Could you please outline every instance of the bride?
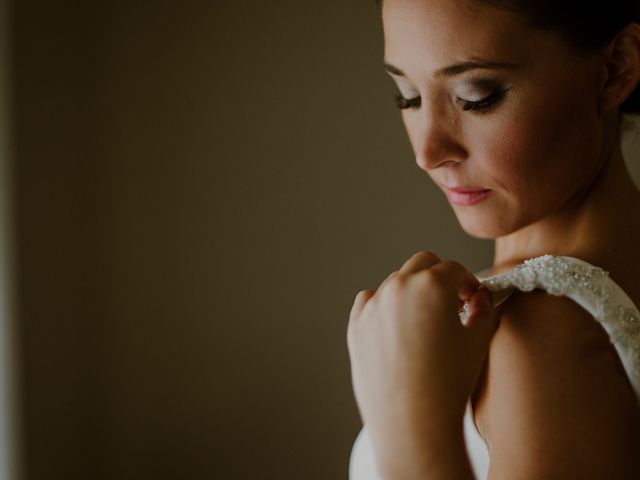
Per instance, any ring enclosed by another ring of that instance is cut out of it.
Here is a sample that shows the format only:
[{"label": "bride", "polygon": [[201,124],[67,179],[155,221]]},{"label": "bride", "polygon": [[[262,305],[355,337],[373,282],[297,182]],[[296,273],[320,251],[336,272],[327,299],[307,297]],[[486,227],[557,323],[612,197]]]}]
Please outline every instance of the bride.
[{"label": "bride", "polygon": [[385,0],[381,6],[385,45],[384,66],[400,91],[395,99],[418,164],[447,197],[462,228],[473,237],[496,239],[493,265],[477,275],[427,249],[410,257],[375,289],[357,293],[349,317],[347,337],[354,394],[363,423],[350,457],[351,480],[400,479],[640,479],[640,255],[640,194],[625,165],[619,139],[631,125],[626,114],[639,113],[640,45],[640,1],[582,2],[534,0]]}]

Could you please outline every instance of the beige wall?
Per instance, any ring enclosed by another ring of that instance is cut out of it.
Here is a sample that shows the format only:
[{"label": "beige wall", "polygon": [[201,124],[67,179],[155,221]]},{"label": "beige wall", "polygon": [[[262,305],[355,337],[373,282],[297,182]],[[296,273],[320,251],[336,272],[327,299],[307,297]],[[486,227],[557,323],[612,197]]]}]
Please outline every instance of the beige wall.
[{"label": "beige wall", "polygon": [[415,163],[391,97],[394,90],[382,70],[382,36],[374,2],[225,1],[189,2],[15,1],[15,75],[19,273],[27,479],[79,479],[346,479],[348,456],[360,423],[351,389],[346,339],[348,313],[357,290],[372,288],[416,250],[426,248],[478,270],[491,264],[492,243],[464,236],[446,201]]}]

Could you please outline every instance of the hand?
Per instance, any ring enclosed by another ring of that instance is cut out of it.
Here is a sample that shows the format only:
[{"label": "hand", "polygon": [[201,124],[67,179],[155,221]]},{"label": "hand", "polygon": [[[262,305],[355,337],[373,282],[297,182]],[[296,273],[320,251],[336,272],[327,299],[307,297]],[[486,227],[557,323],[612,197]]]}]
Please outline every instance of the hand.
[{"label": "hand", "polygon": [[[497,317],[490,295],[473,274],[455,261],[442,261],[432,253],[422,250],[407,260],[400,269],[390,274],[375,292],[368,289],[358,292],[351,310],[347,331],[347,338],[355,397],[363,421],[369,429],[374,445],[399,441],[398,436],[411,435],[410,429],[435,435],[444,428],[461,426],[467,400],[472,392],[497,325]],[[469,314],[467,326],[460,321],[459,310],[468,299]]]}]

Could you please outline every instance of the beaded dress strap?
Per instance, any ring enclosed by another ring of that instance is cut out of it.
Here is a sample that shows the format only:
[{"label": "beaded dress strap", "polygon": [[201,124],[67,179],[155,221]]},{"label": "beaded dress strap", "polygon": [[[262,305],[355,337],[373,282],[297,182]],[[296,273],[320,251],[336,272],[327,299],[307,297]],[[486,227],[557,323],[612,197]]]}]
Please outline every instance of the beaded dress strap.
[{"label": "beaded dress strap", "polygon": [[[506,272],[483,278],[482,271],[477,275],[482,285],[493,292],[495,305],[502,291],[507,293],[501,297],[502,302],[516,288],[522,291],[531,291],[536,288],[544,289],[550,294],[567,296],[587,310],[603,327],[609,335],[611,342],[617,350],[637,397],[640,403],[640,311],[625,291],[609,276],[609,272],[576,257],[551,255],[547,254],[529,259]],[[459,317],[464,322],[468,310],[466,303]]]}]

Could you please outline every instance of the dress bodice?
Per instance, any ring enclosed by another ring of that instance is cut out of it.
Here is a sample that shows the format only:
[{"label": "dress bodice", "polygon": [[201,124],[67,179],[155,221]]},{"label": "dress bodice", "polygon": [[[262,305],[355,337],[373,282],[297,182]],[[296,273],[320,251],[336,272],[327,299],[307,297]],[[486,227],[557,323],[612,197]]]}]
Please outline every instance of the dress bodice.
[{"label": "dress bodice", "polygon": [[[576,257],[549,255],[542,255],[527,260],[506,272],[489,276],[484,275],[488,268],[475,274],[482,284],[492,292],[494,306],[499,307],[515,290],[528,291],[538,288],[558,296],[563,295],[572,299],[589,312],[605,329],[620,358],[637,398],[640,404],[640,311],[624,290],[609,276],[609,272]],[[487,446],[476,426],[471,402],[469,398],[463,423],[465,444],[477,480],[486,480],[490,460]],[[381,480],[376,469],[373,448],[364,424],[353,444],[349,466],[349,480]],[[460,318],[463,323],[466,319],[467,308],[460,311]]]}]

